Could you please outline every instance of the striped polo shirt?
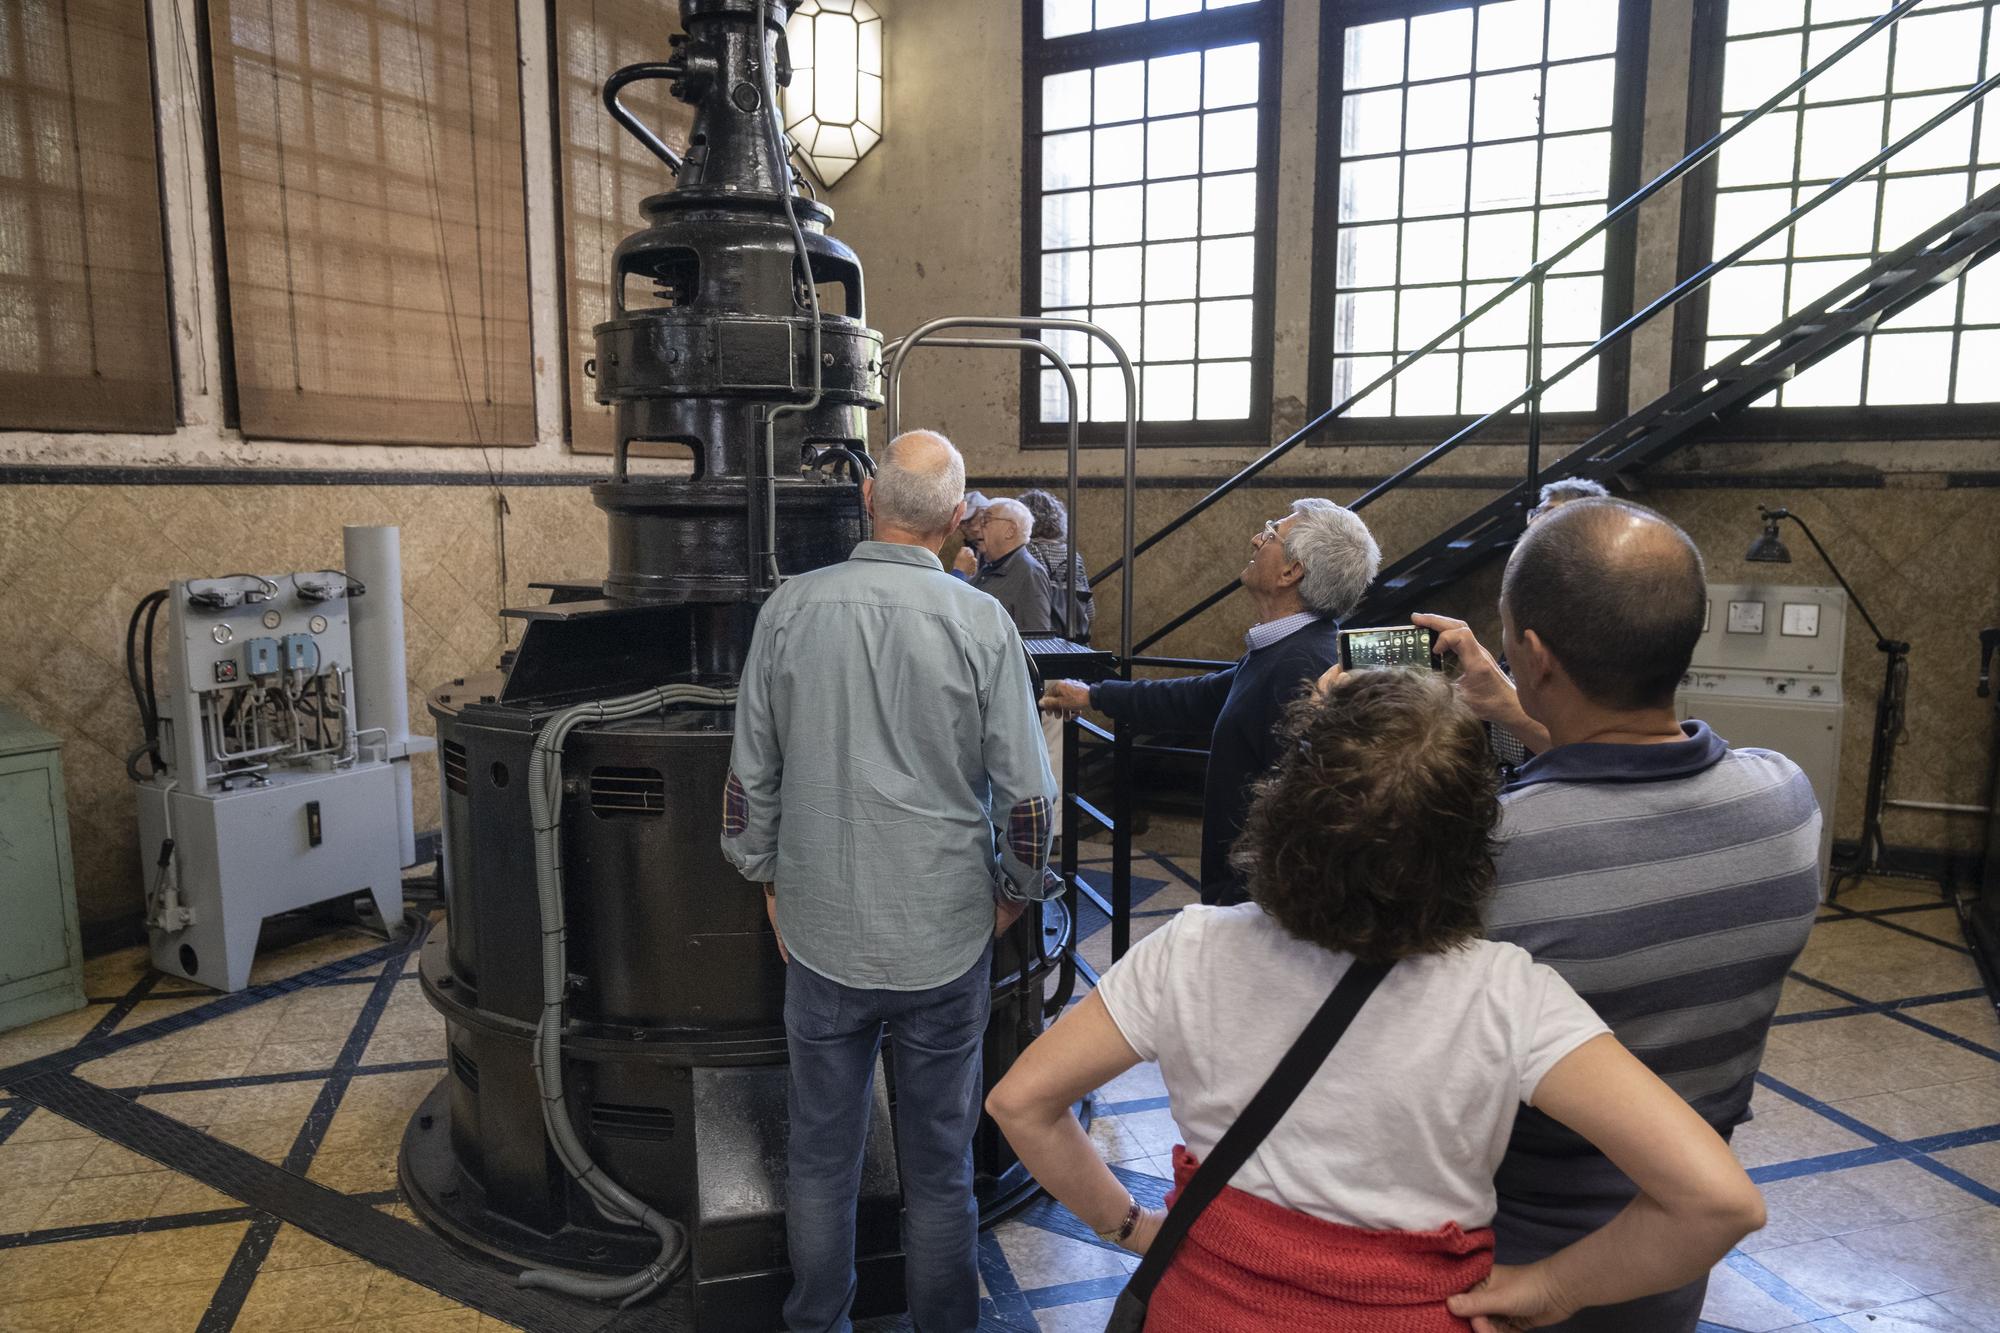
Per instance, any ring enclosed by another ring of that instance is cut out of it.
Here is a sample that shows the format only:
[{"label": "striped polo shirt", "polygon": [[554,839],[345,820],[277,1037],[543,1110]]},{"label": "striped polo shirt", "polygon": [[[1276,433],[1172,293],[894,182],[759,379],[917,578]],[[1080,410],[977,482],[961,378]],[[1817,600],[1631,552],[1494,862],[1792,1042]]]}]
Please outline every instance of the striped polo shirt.
[{"label": "striped polo shirt", "polygon": [[[1505,792],[1497,883],[1488,911],[1488,936],[1519,945],[1565,978],[1632,1052],[1725,1134],[1747,1118],[1753,1082],[1787,973],[1806,942],[1821,898],[1816,858],[1822,816],[1807,778],[1793,762],[1767,749],[1733,749],[1699,721],[1683,724],[1685,740],[1653,745],[1581,744],[1559,747],[1528,761]],[[1595,1226],[1628,1201],[1635,1187],[1579,1136],[1530,1108],[1522,1108],[1498,1180],[1502,1228],[1511,1214],[1553,1225]]]}]

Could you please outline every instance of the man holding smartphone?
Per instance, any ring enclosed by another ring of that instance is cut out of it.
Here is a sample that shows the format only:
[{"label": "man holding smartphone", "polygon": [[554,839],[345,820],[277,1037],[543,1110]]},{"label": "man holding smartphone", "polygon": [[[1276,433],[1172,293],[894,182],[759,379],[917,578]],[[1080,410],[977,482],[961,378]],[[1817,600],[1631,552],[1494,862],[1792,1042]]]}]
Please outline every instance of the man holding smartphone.
[{"label": "man holding smartphone", "polygon": [[[1561,974],[1624,1042],[1725,1138],[1748,1117],[1753,1084],[1788,970],[1806,943],[1819,903],[1818,844],[1821,816],[1809,782],[1794,763],[1773,751],[1731,747],[1701,722],[1678,719],[1674,693],[1702,630],[1707,599],[1703,561],[1688,535],[1658,514],[1614,499],[1582,499],[1545,514],[1524,534],[1507,563],[1499,609],[1510,678],[1464,622],[1430,614],[1412,618],[1461,669],[1455,687],[1476,715],[1522,739],[1535,753],[1502,792],[1503,822],[1486,928],[1489,938],[1516,944]],[[1496,1256],[1501,1265],[1532,1263],[1595,1229],[1632,1203],[1638,1189],[1595,1149],[1533,1108],[1522,1109],[1497,1176]],[[1551,1328],[1557,1333],[1694,1333],[1705,1296],[1706,1279],[1673,1292],[1582,1313]]]},{"label": "man holding smartphone", "polygon": [[1048,683],[1040,705],[1047,711],[1072,713],[1093,707],[1123,724],[1151,731],[1207,733],[1211,738],[1205,778],[1200,890],[1204,905],[1232,905],[1246,900],[1242,876],[1229,865],[1229,852],[1241,830],[1253,784],[1277,758],[1276,729],[1286,707],[1339,656],[1338,621],[1352,611],[1374,578],[1381,562],[1378,546],[1359,517],[1327,499],[1297,499],[1286,516],[1266,522],[1251,538],[1252,554],[1240,577],[1258,612],[1243,659],[1222,671],[1183,679],[1102,682],[1089,686],[1071,679]]}]

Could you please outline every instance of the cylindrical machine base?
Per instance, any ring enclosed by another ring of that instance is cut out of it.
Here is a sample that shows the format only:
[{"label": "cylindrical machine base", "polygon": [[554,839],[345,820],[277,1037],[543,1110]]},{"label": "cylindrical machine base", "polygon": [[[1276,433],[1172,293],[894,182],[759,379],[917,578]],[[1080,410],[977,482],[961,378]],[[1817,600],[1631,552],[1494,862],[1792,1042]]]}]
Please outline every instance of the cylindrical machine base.
[{"label": "cylindrical machine base", "polygon": [[[761,894],[720,857],[720,817],[731,739],[729,712],[695,708],[574,731],[564,748],[561,822],[570,992],[563,1095],[591,1157],[618,1182],[689,1229],[697,1328],[775,1326],[788,1282],[784,1210],[787,1072],[783,1019],[784,969],[764,916]],[[652,1260],[658,1244],[649,1233],[610,1224],[562,1170],[547,1142],[531,1053],[540,1004],[540,924],[525,794],[528,759],[549,710],[510,705],[451,686],[432,695],[444,775],[443,819],[452,905],[446,928],[426,943],[420,974],[426,997],[446,1018],[448,1072],[407,1129],[399,1171],[413,1209],[444,1233],[510,1264],[592,1272],[629,1272]],[[1074,926],[1060,901],[1027,915],[994,946],[992,1011],[984,1043],[984,1089],[990,1089],[1043,1027],[1051,993],[1067,998]],[[900,1189],[891,1128],[895,1070],[886,1050],[858,1209],[858,1262],[881,1291],[881,1312],[900,1308]],[[992,1123],[982,1119],[974,1150],[982,1222],[989,1224],[1030,1199],[1036,1188]]]}]

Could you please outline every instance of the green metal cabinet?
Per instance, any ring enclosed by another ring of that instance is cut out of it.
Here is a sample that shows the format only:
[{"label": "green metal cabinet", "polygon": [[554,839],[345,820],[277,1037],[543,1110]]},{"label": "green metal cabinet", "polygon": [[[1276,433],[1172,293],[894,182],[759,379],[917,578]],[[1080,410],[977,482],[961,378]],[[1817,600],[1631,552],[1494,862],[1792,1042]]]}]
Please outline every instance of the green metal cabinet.
[{"label": "green metal cabinet", "polygon": [[59,741],[4,704],[0,704],[0,1031],[83,1007],[82,962]]}]

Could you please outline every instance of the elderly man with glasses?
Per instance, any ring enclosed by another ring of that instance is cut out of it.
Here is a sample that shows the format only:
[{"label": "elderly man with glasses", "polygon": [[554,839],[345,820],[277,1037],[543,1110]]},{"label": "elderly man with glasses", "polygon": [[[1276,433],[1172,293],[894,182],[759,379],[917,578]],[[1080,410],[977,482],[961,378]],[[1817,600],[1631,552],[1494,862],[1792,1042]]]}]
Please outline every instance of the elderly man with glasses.
[{"label": "elderly man with glasses", "polygon": [[1304,686],[1337,660],[1339,620],[1352,612],[1376,575],[1381,558],[1377,544],[1359,517],[1327,499],[1295,500],[1288,515],[1265,523],[1251,538],[1252,556],[1239,577],[1257,612],[1243,659],[1224,670],[1192,678],[1085,684],[1068,680],[1048,684],[1041,702],[1046,711],[1071,713],[1092,707],[1141,730],[1208,734],[1212,738],[1205,780],[1200,893],[1205,905],[1232,905],[1246,900],[1244,877],[1230,865],[1229,852],[1241,830],[1254,783],[1278,757],[1277,723]]}]

